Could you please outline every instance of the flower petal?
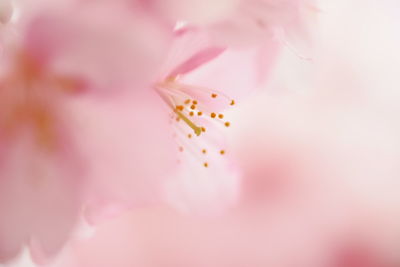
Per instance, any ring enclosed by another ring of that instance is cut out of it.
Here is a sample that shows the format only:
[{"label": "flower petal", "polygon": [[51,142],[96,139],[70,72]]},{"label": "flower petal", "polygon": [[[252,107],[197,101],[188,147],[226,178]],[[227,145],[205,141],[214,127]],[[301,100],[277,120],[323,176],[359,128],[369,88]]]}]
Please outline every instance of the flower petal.
[{"label": "flower petal", "polygon": [[216,47],[209,47],[198,52],[194,55],[181,64],[177,66],[174,70],[171,71],[170,76],[175,77],[173,76],[183,75],[188,73],[196,69],[202,65],[205,64],[219,56],[225,49],[224,48]]},{"label": "flower petal", "polygon": [[169,113],[161,99],[153,90],[142,90],[108,99],[101,99],[81,98],[71,105],[71,112],[76,115],[76,128],[75,137],[82,151],[91,190],[88,201],[90,208],[87,214],[93,219],[89,221],[97,221],[96,217],[103,217],[98,211],[101,206],[111,211],[111,215],[122,208],[156,201],[160,199],[161,186],[163,181],[176,166],[177,155],[178,151],[172,137],[172,131],[169,124]]},{"label": "flower petal", "polygon": [[99,3],[88,1],[76,6],[70,6],[63,8],[56,8],[31,14],[31,18],[26,24],[25,47],[32,57],[44,64],[53,72],[63,76],[74,77],[87,83],[90,87],[102,92],[107,92],[118,89],[132,89],[141,88],[154,78],[168,48],[170,40],[169,29],[155,20],[140,11],[134,12],[118,2],[107,1]]},{"label": "flower petal", "polygon": [[[13,252],[10,256],[15,256],[18,247],[31,240],[36,240],[35,254],[40,255],[44,258],[54,256],[66,241],[76,222],[80,209],[78,200],[80,199],[79,175],[74,166],[69,166],[70,161],[66,158],[58,158],[54,155],[49,155],[35,146],[26,134],[7,149],[7,158],[1,161],[0,211],[3,216],[0,225],[0,234],[2,239],[1,254]],[[34,257],[41,262],[42,257]]]}]

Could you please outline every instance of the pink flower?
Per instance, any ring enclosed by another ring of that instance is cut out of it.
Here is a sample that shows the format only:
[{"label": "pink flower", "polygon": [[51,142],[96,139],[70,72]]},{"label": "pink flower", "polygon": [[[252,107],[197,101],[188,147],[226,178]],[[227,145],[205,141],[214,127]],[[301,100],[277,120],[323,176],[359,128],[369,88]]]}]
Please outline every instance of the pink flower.
[{"label": "pink flower", "polygon": [[[259,60],[259,50],[239,51],[226,51],[225,47],[216,46],[202,30],[185,28],[173,32],[170,26],[137,5],[129,6],[127,2],[91,1],[62,1],[55,5],[44,0],[37,6],[28,1],[26,6],[18,9],[21,15],[14,28],[18,32],[5,47],[5,60],[2,66],[0,133],[0,212],[5,218],[0,224],[0,261],[7,261],[15,257],[23,246],[27,245],[35,262],[44,262],[56,254],[70,237],[83,211],[91,224],[129,207],[164,201],[184,211],[215,213],[234,203],[238,197],[239,175],[230,160],[230,151],[223,134],[234,122],[227,120],[224,110],[232,106],[248,91],[258,85],[269,68],[269,61]],[[162,64],[173,37],[174,45],[166,64]],[[274,59],[276,49],[272,49],[265,59]],[[241,74],[225,78],[221,74],[227,72]],[[202,71],[207,62],[209,73]],[[247,69],[237,68],[237,62]]]},{"label": "pink flower", "polygon": [[[389,206],[387,200],[391,199],[398,204],[398,179],[393,180],[390,174],[397,175],[395,162],[398,150],[385,145],[387,142],[394,145],[397,131],[387,131],[394,126],[389,121],[375,118],[356,110],[346,110],[346,120],[336,105],[321,105],[315,98],[299,96],[272,96],[266,93],[257,95],[246,104],[239,107],[237,116],[238,142],[231,152],[239,156],[239,162],[244,174],[242,194],[236,206],[217,217],[205,217],[182,214],[161,205],[141,208],[99,226],[92,237],[72,244],[60,258],[58,267],[81,266],[139,266],[143,267],[162,266],[281,266],[366,267],[397,266],[398,230],[398,205]],[[365,195],[368,191],[374,197],[371,203]],[[263,107],[262,111],[254,113],[254,106]],[[367,159],[369,164],[358,164],[358,157],[363,161]],[[371,182],[375,186],[373,191],[366,190]]]},{"label": "pink flower", "polygon": [[[229,150],[225,141],[224,131],[229,130],[230,122],[224,117],[223,110],[236,106],[236,102],[259,83],[260,76],[264,69],[260,67],[259,72],[255,72],[257,64],[257,54],[252,51],[240,52],[228,52],[225,48],[213,46],[206,34],[194,29],[180,29],[176,33],[170,54],[150,91],[145,94],[149,97],[145,105],[150,109],[162,108],[163,112],[149,120],[157,123],[149,123],[143,130],[142,139],[132,141],[133,149],[137,149],[138,144],[142,144],[141,153],[136,160],[129,156],[125,159],[115,158],[115,170],[123,170],[117,174],[125,182],[119,183],[109,179],[111,169],[104,163],[104,168],[97,168],[94,177],[101,179],[102,197],[95,197],[93,204],[88,208],[87,213],[90,222],[95,223],[105,217],[112,216],[129,206],[152,202],[167,201],[179,209],[187,212],[210,213],[218,212],[236,199],[238,191],[239,175],[230,162]],[[142,185],[134,184],[136,180],[131,180],[133,162],[139,162],[138,166],[148,166],[153,175],[145,175],[147,182]],[[155,158],[155,154],[159,156],[164,155],[157,147],[162,147],[162,144],[155,143],[152,134],[161,135],[175,143],[174,152],[165,152],[169,159]],[[232,73],[239,70],[242,74],[225,78],[219,75],[229,69]],[[250,67],[246,73],[236,68],[236,61]],[[137,189],[150,184],[154,191],[150,193]],[[138,129],[133,125],[123,132],[128,136]],[[121,149],[126,149],[126,139],[121,137]],[[132,99],[125,101],[128,109],[132,104]],[[138,93],[138,101],[143,102],[144,98]],[[168,130],[163,124],[169,122]],[[110,188],[119,188],[115,193]],[[96,130],[102,126],[90,127]],[[150,147],[147,140],[153,140]],[[104,162],[110,163],[109,156]],[[145,110],[139,114],[148,114]],[[88,140],[86,136],[79,140]],[[235,97],[228,97],[225,92]],[[90,140],[83,143],[91,144]],[[89,133],[89,138],[95,134]],[[130,171],[123,171],[126,167]],[[99,153],[100,156],[108,153]],[[94,157],[94,163],[98,160]]]},{"label": "pink flower", "polygon": [[264,74],[269,66],[262,66],[258,61],[258,49],[237,51],[214,46],[207,33],[191,28],[184,28],[176,32],[176,40],[162,75],[161,81],[156,84],[156,89],[173,112],[171,123],[175,131],[175,141],[180,152],[178,172],[173,175],[166,181],[166,200],[181,211],[202,214],[214,214],[235,203],[239,193],[240,175],[234,164],[226,138],[232,122],[224,111],[233,107],[259,85]]},{"label": "pink flower", "polygon": [[[35,262],[43,262],[55,255],[69,238],[83,209],[88,220],[93,223],[128,207],[162,201],[166,198],[180,209],[187,198],[185,210],[202,210],[215,206],[217,212],[227,203],[232,203],[237,196],[238,176],[225,158],[229,152],[218,129],[228,129],[230,125],[222,113],[225,108],[236,105],[236,100],[225,95],[222,78],[210,85],[220,85],[219,90],[187,84],[185,80],[201,66],[217,58],[226,49],[214,46],[196,30],[177,30],[174,53],[184,53],[172,57],[165,66],[166,71],[158,71],[157,67],[169,45],[168,27],[146,16],[107,2],[93,6],[91,1],[81,4],[67,3],[61,7],[53,6],[23,10],[27,14],[15,28],[22,33],[23,39],[17,39],[7,47],[1,87],[2,100],[1,131],[1,176],[2,189],[0,211],[6,219],[0,223],[0,253],[2,262],[14,258],[24,244],[28,246]],[[258,83],[264,66],[255,74],[250,70],[237,77],[237,84],[229,77],[232,95],[238,96]],[[181,181],[173,182],[177,167],[178,154],[182,155]],[[245,63],[254,68],[256,54],[246,52],[239,60],[250,57]],[[145,30],[147,38],[155,42],[149,44],[141,39]],[[177,198],[169,198],[174,191],[181,191]],[[225,59],[235,68],[228,53]],[[159,76],[150,91],[149,83]],[[111,98],[94,97],[100,93]],[[178,144],[173,146],[173,134]],[[192,173],[197,173],[191,182]],[[26,227],[26,220],[32,222]],[[125,27],[131,29],[127,34]]]},{"label": "pink flower", "polygon": [[[25,41],[28,49],[41,63],[45,64],[55,72],[70,76],[83,82],[87,87],[92,88],[98,92],[142,88],[155,78],[154,74],[166,53],[170,43],[172,29],[158,21],[157,19],[138,8],[134,9],[125,3],[104,1],[82,1],[77,3],[68,0],[67,4],[54,7],[50,4],[44,6],[42,11],[37,11],[34,16],[25,15],[30,19],[26,31]],[[72,18],[70,14],[74,14]]]},{"label": "pink flower", "polygon": [[[126,11],[122,6],[106,3],[95,5],[69,3],[65,6],[44,6],[23,10],[25,16],[15,24],[16,35],[6,45],[1,67],[0,98],[0,211],[2,218],[0,225],[0,261],[7,261],[17,256],[23,246],[27,245],[35,262],[43,262],[56,254],[70,237],[85,203],[95,194],[100,196],[103,181],[98,169],[102,170],[109,180],[120,183],[119,187],[133,186],[137,191],[124,191],[125,195],[138,193],[144,188],[154,185],[146,178],[165,174],[164,169],[159,170],[149,166],[154,149],[158,151],[156,160],[166,164],[171,156],[169,143],[166,135],[153,134],[152,145],[145,144],[155,130],[168,129],[166,114],[160,112],[160,104],[153,104],[156,98],[148,95],[156,93],[139,90],[152,79],[152,74],[163,56],[169,45],[168,29],[144,14]],[[93,97],[99,92],[106,92],[109,99]],[[155,42],[151,45],[143,41],[143,36]],[[133,183],[127,184],[125,179],[129,175],[124,172],[128,172]],[[118,158],[123,160],[122,164],[113,165]],[[140,168],[141,160],[148,165]],[[118,169],[121,165],[130,168]],[[110,143],[114,139],[121,142]]]},{"label": "pink flower", "polygon": [[[396,94],[391,91],[398,83],[394,74],[384,68],[383,73],[378,73],[382,63],[392,62],[393,56],[382,58],[382,53],[372,54],[376,47],[364,50],[373,56],[362,58],[374,63],[367,67],[364,60],[349,63],[342,65],[323,65],[322,75],[315,75],[324,82],[319,83],[315,91],[306,91],[298,95],[282,93],[277,96],[267,92],[257,95],[246,104],[240,106],[236,114],[223,113],[224,118],[231,114],[235,146],[228,149],[226,155],[236,155],[243,174],[240,196],[233,190],[234,198],[225,198],[238,205],[217,217],[207,217],[183,215],[165,206],[147,207],[99,226],[98,230],[92,238],[72,245],[62,259],[61,266],[186,266],[300,266],[347,267],[398,266],[399,227],[398,161],[399,155],[398,126]],[[200,186],[192,186],[187,178],[180,187],[198,195],[192,199],[178,190],[173,192],[171,202],[183,210],[189,210],[186,200],[195,201],[195,208],[200,210],[198,203],[208,198],[212,208],[221,199],[209,198],[214,190],[209,190],[208,180]],[[166,95],[178,98],[187,91],[191,93],[200,91],[187,84],[175,96],[173,92],[174,86],[181,85],[183,77],[167,79],[173,66],[157,85]],[[177,69],[186,75],[197,75],[221,58],[223,54],[207,65],[188,73],[200,60],[195,56],[188,67]],[[194,121],[189,114],[183,125],[196,133],[198,120]],[[340,47],[349,47],[348,42],[328,36],[329,49],[335,40]],[[357,75],[362,68],[373,70],[369,76]],[[199,81],[207,84],[218,80],[219,76]],[[352,18],[354,13],[343,0],[343,5]],[[343,58],[333,57],[327,62],[340,63]],[[206,106],[219,107],[216,102],[206,100]],[[360,33],[369,41],[372,34],[368,31]],[[204,58],[210,58],[214,49],[207,49]],[[363,50],[357,47],[349,53],[353,56]],[[190,112],[192,106],[183,106],[184,115]],[[349,34],[359,33],[359,24],[353,24],[356,30]],[[363,22],[370,21],[370,15],[367,11]],[[193,160],[194,166],[199,166],[203,161]],[[338,28],[339,37],[343,37],[343,29]],[[385,20],[372,20],[373,25]],[[388,42],[390,47],[396,46],[396,42]],[[395,40],[397,35],[391,34],[390,40]],[[337,19],[332,19],[331,24],[337,25]],[[348,59],[349,54],[343,53],[344,58]],[[221,142],[217,142],[217,148],[221,147]],[[391,78],[389,83],[383,78]],[[339,11],[338,18],[344,14]]]}]

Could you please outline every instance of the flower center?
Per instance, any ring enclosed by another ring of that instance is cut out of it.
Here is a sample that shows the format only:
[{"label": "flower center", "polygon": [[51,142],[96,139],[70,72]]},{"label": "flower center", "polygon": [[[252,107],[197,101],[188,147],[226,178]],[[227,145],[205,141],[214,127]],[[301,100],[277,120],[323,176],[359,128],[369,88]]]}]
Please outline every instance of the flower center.
[{"label": "flower center", "polygon": [[0,83],[1,114],[0,119],[1,132],[8,138],[15,138],[19,131],[25,131],[27,126],[31,130],[37,144],[41,147],[48,149],[55,149],[58,135],[56,128],[57,121],[56,119],[57,105],[60,94],[72,92],[78,88],[75,80],[66,78],[48,73],[38,64],[27,55],[20,52],[15,55],[14,66],[6,76],[4,76]]},{"label": "flower center", "polygon": [[[190,151],[191,154],[202,161],[205,168],[209,167],[209,163],[203,159],[212,152],[220,156],[226,153],[226,148],[215,149],[216,146],[222,146],[224,138],[219,134],[218,128],[227,128],[231,126],[230,122],[225,120],[225,114],[216,112],[235,105],[235,101],[222,93],[208,88],[190,85],[184,83],[180,81],[179,77],[175,76],[173,77],[168,77],[163,81],[156,85],[156,90],[172,112],[171,115],[171,122],[176,129],[176,138],[180,152]],[[196,142],[192,141],[196,138]]]}]

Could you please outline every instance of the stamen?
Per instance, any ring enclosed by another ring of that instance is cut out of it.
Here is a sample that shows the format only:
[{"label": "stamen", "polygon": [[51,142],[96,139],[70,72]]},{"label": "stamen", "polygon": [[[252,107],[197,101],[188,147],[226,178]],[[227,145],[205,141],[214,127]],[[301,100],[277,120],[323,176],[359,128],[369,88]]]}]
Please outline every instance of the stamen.
[{"label": "stamen", "polygon": [[[230,122],[226,121],[224,113],[217,113],[220,109],[221,105],[226,108],[235,104],[234,100],[228,96],[220,92],[201,87],[194,86],[181,83],[177,77],[170,77],[157,84],[156,88],[162,98],[173,111],[176,114],[172,117],[178,122],[182,120],[185,124],[172,123],[179,134],[180,138],[176,138],[177,145],[180,152],[188,153],[195,157],[202,163],[205,168],[209,167],[209,161],[204,161],[204,157],[211,157],[217,155],[225,155],[227,151],[213,148],[216,136],[206,134],[206,127],[197,124],[200,122],[209,123],[212,125],[219,124],[223,127],[230,127]],[[194,135],[199,136],[204,132],[204,138],[193,140]],[[194,133],[188,133],[186,125],[190,127]],[[206,116],[199,118],[205,114]]]},{"label": "stamen", "polygon": [[191,128],[192,128],[194,132],[198,137],[201,133],[201,128],[197,126],[183,114],[180,111],[176,110],[175,111],[175,112],[179,117],[181,119]]}]

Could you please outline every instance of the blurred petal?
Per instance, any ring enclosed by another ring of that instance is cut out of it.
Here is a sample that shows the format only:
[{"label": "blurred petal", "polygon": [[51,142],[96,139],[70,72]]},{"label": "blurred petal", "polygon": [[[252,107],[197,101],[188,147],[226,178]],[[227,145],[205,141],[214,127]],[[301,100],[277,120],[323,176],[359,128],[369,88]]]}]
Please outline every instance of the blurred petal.
[{"label": "blurred petal", "polygon": [[4,0],[0,2],[0,24],[6,24],[11,19],[13,11],[12,3],[11,0]]},{"label": "blurred petal", "polygon": [[[208,150],[208,154],[203,156],[206,163],[202,163],[196,156],[189,154],[196,152],[187,151],[188,155],[184,155],[179,172],[167,181],[166,186],[166,194],[167,202],[179,210],[185,213],[191,213],[199,215],[216,215],[221,213],[227,208],[232,207],[236,202],[239,195],[240,182],[238,170],[234,170],[233,166],[228,166],[229,162],[217,151]],[[216,155],[208,155],[214,153]],[[207,167],[203,166],[207,163]]]},{"label": "blurred petal", "polygon": [[229,15],[235,10],[239,1],[237,0],[221,0],[217,1],[209,0],[153,0],[153,7],[166,17],[174,21],[180,21],[180,20],[192,22],[200,24],[209,24],[219,20]]},{"label": "blurred petal", "polygon": [[88,86],[97,90],[104,91],[127,89],[140,89],[154,79],[160,62],[168,48],[170,39],[167,28],[160,24],[149,16],[138,11],[133,14],[126,6],[110,2],[93,3],[89,2],[75,6],[43,12],[33,15],[27,26],[25,42],[25,46],[31,55],[47,65],[51,70],[59,75],[73,77],[84,80]]},{"label": "blurred petal", "polygon": [[[30,240],[35,240],[37,245],[35,251],[42,255],[44,259],[57,253],[68,238],[69,233],[75,224],[79,211],[78,203],[80,196],[79,183],[81,183],[78,170],[72,166],[67,166],[71,161],[66,158],[56,159],[37,150],[30,140],[25,137],[7,151],[7,160],[2,160],[0,210],[3,215],[0,231],[2,236],[2,243],[6,242],[1,250],[3,255],[5,249],[6,253],[10,248],[14,251]],[[39,263],[42,259],[36,258]],[[3,238],[8,236],[12,239]]]},{"label": "blurred petal", "polygon": [[221,54],[224,50],[223,48],[214,47],[210,47],[200,51],[188,59],[180,65],[178,65],[175,69],[171,71],[170,76],[176,76],[186,74],[206,63],[212,60]]},{"label": "blurred petal", "polygon": [[[74,115],[76,128],[75,137],[83,153],[92,194],[89,201],[89,206],[95,210],[97,205],[103,206],[112,214],[129,206],[158,201],[161,183],[176,166],[177,150],[173,143],[172,132],[169,123],[169,118],[164,105],[155,92],[150,91],[135,92],[115,97],[107,101],[97,99],[85,98],[76,101],[70,108]],[[93,214],[93,218],[101,215]]]}]

